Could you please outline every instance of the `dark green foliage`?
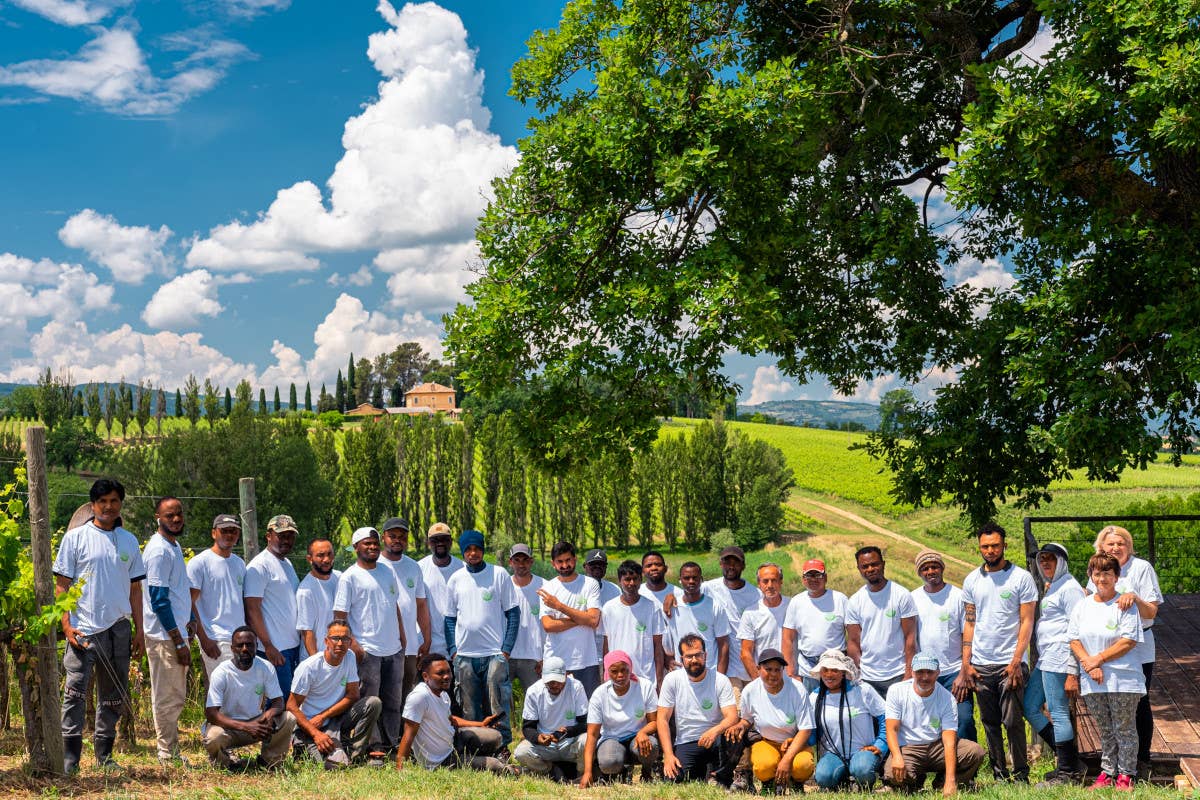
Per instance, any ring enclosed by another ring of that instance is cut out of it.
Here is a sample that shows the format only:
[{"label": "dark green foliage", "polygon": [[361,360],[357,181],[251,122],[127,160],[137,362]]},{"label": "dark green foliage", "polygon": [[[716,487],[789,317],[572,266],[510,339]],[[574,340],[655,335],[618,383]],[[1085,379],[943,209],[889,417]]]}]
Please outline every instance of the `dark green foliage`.
[{"label": "dark green foliage", "polygon": [[46,446],[46,463],[51,466],[61,466],[69,472],[76,467],[84,463],[103,460],[106,454],[107,449],[102,439],[79,418],[64,419],[47,435]]}]

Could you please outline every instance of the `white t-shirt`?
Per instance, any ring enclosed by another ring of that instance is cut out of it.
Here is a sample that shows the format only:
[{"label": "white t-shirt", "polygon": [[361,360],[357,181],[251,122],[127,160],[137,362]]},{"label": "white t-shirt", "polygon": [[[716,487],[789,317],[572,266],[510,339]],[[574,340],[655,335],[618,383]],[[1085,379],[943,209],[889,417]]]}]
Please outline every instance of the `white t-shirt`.
[{"label": "white t-shirt", "polygon": [[939,660],[941,674],[945,675],[960,671],[962,658],[962,636],[965,614],[962,591],[958,588],[947,583],[937,593],[930,593],[922,585],[910,591],[918,613],[918,652],[933,652]]},{"label": "white t-shirt", "polygon": [[563,688],[557,697],[552,696],[542,679],[532,685],[525,696],[522,714],[523,720],[529,721],[536,720],[539,734],[553,733],[561,728],[570,727],[585,719],[588,712],[588,699],[582,684],[574,678],[568,675]]},{"label": "white t-shirt", "polygon": [[909,591],[889,579],[883,589],[873,593],[866,584],[847,601],[845,622],[847,626],[852,624],[861,625],[860,639],[861,651],[860,667],[863,679],[878,681],[890,679],[905,671],[905,639],[901,624],[902,619],[916,618],[917,610]]},{"label": "white t-shirt", "polygon": [[472,572],[467,568],[455,572],[448,581],[446,616],[456,617],[455,637],[457,654],[469,658],[500,655],[506,627],[505,611],[519,606],[511,578],[505,570],[486,563],[479,572]]},{"label": "white t-shirt", "polygon": [[683,592],[676,586],[666,581],[664,588],[656,591],[649,588],[647,584],[643,582],[638,592],[646,597],[655,601],[661,607],[668,595],[674,595],[678,601]]},{"label": "white t-shirt", "polygon": [[843,683],[843,691],[836,693],[826,692],[823,705],[819,705],[820,689],[814,690],[809,696],[815,715],[819,716],[820,726],[818,745],[822,752],[836,752],[848,758],[866,746],[874,743],[877,737],[876,719],[885,716],[884,701],[873,687],[864,683],[854,685]]},{"label": "white t-shirt", "polygon": [[400,597],[399,606],[406,636],[406,655],[413,656],[417,655],[423,640],[417,619],[417,600],[428,598],[422,571],[417,562],[404,554],[398,561],[392,561],[382,555],[376,564],[389,566],[393,570],[400,589]]},{"label": "white t-shirt", "polygon": [[898,738],[901,747],[911,744],[924,744],[940,740],[944,730],[957,731],[957,702],[949,691],[935,681],[932,693],[927,697],[920,697],[914,688],[913,679],[907,679],[891,686],[888,691],[885,706],[887,720],[901,720]]},{"label": "white t-shirt", "polygon": [[145,637],[158,640],[167,640],[171,637],[152,608],[149,587],[168,587],[171,608],[177,628],[186,641],[188,637],[186,627],[191,615],[190,583],[181,547],[176,543],[171,543],[159,532],[155,532],[147,543],[143,553],[147,585],[142,592]]},{"label": "white t-shirt", "polygon": [[295,669],[291,689],[292,695],[303,695],[305,699],[301,706],[303,713],[310,718],[330,708],[345,697],[347,685],[359,681],[355,655],[348,651],[338,666],[334,666],[328,663],[323,650],[303,659]]},{"label": "white t-shirt", "polygon": [[529,583],[522,588],[513,583],[518,605],[521,610],[520,626],[516,642],[510,655],[510,659],[527,659],[540,661],[543,657],[545,634],[540,618],[541,603],[537,591],[543,587],[544,579],[536,575],[532,575]]},{"label": "white t-shirt", "polygon": [[742,615],[736,637],[737,643],[731,643],[731,659],[736,655],[740,661],[741,641],[754,641],[753,650],[755,661],[762,651],[769,648],[782,650],[782,631],[789,607],[791,598],[783,596],[779,605],[773,608],[766,605],[762,600],[753,608],[746,610]]},{"label": "white t-shirt", "polygon": [[295,595],[299,582],[297,575],[289,560],[279,558],[268,550],[263,550],[247,566],[244,582],[244,596],[262,598],[262,613],[268,635],[273,646],[281,651],[297,647],[299,643],[299,636],[296,624],[297,609]]},{"label": "white t-shirt", "polygon": [[661,608],[648,598],[639,595],[638,602],[629,607],[618,597],[610,600],[602,607],[602,617],[609,651],[621,650],[627,653],[632,661],[634,674],[653,682],[658,681],[655,666],[654,636],[661,636],[665,627]]},{"label": "white t-shirt", "polygon": [[[1122,566],[1116,589],[1118,595],[1134,591],[1143,601],[1161,604],[1164,600],[1155,569],[1149,562],[1137,557],[1132,557]],[[1153,663],[1156,657],[1156,645],[1153,629],[1156,619],[1142,618],[1143,639],[1134,650],[1141,663]],[[1095,585],[1089,580],[1087,587],[1088,593],[1095,593]]]},{"label": "white t-shirt", "polygon": [[1023,603],[1038,601],[1038,592],[1035,582],[1027,570],[1008,562],[1008,567],[990,573],[983,567],[972,570],[963,583],[964,602],[975,606],[976,615],[971,662],[976,665],[997,665],[1010,663],[1015,653],[1020,623],[1020,608]]},{"label": "white t-shirt", "polygon": [[65,532],[53,565],[53,574],[70,579],[73,584],[80,579],[84,582],[77,606],[70,614],[70,623],[87,636],[106,630],[121,620],[131,616],[130,584],[144,578],[146,573],[138,543],[133,534],[119,526],[111,531],[104,531],[90,522]]},{"label": "white t-shirt", "polygon": [[[620,588],[615,584],[607,580],[598,581],[600,588],[599,603],[602,610],[607,602],[620,596],[621,592]],[[600,623],[595,630],[597,653],[602,657],[604,654],[603,643],[603,639],[605,635],[604,620],[602,611]]]},{"label": "white t-shirt", "polygon": [[451,706],[448,691],[435,695],[424,681],[418,681],[406,699],[402,714],[403,719],[418,723],[419,727],[413,739],[413,754],[418,763],[428,769],[434,769],[441,765],[453,752],[454,730],[450,720]]},{"label": "white t-shirt", "polygon": [[[563,658],[566,670],[582,669],[600,664],[600,654],[596,649],[595,631],[590,627],[578,625],[564,632],[547,634],[545,655]],[[558,577],[545,582],[543,589],[569,607],[581,610],[600,609],[598,582],[589,577],[577,573],[574,580],[565,585]],[[561,620],[566,617],[544,605],[541,609],[541,616]]]},{"label": "white t-shirt", "polygon": [[726,676],[711,669],[707,670],[703,679],[698,682],[692,682],[684,669],[675,669],[664,677],[659,697],[659,708],[672,708],[676,731],[674,743],[695,742],[710,728],[719,723],[723,717],[722,708],[735,706],[735,702],[732,685]]},{"label": "white t-shirt", "polygon": [[821,654],[828,649],[846,650],[845,629],[847,598],[843,593],[828,589],[819,597],[814,599],[807,591],[792,597],[782,627],[796,631],[797,652],[792,654],[796,659],[798,673],[806,674],[814,667]]},{"label": "white t-shirt", "polygon": [[813,709],[801,682],[784,676],[783,685],[777,694],[770,693],[760,677],[745,685],[741,693],[739,714],[742,719],[748,720],[764,739],[779,743],[794,736],[800,730],[811,731],[814,727]]},{"label": "white t-shirt", "polygon": [[600,740],[613,739],[621,740],[636,734],[646,723],[646,714],[657,712],[657,699],[653,681],[648,680],[631,681],[624,696],[617,695],[611,681],[607,681],[599,686],[589,700],[587,723],[600,725]]},{"label": "white t-shirt", "polygon": [[311,572],[307,573],[301,581],[296,593],[297,611],[297,619],[296,626],[299,631],[312,631],[316,638],[318,650],[322,649],[322,643],[327,631],[329,623],[333,621],[333,606],[342,572],[334,569],[325,580],[318,579]]},{"label": "white t-shirt", "polygon": [[[1098,601],[1095,594],[1076,603],[1071,615],[1067,633],[1068,641],[1079,640],[1090,654],[1097,654],[1113,644],[1121,637],[1140,642],[1143,635],[1136,605],[1122,612],[1117,605],[1118,594],[1107,603]],[[1101,664],[1104,680],[1100,683],[1093,681],[1089,675],[1081,669],[1081,694],[1108,692],[1123,692],[1144,694],[1146,690],[1142,663],[1135,646],[1129,653]]]},{"label": "white t-shirt", "polygon": [[256,656],[250,668],[244,671],[237,668],[232,660],[222,662],[212,670],[205,707],[219,707],[222,714],[236,720],[244,721],[257,718],[274,699],[283,697],[274,667],[262,657]]},{"label": "white t-shirt", "polygon": [[356,563],[344,572],[339,583],[333,607],[335,612],[345,612],[352,632],[361,647],[370,655],[384,657],[393,655],[401,650],[400,629],[397,614],[400,592],[394,573],[390,568],[377,566],[373,569],[365,569]]},{"label": "white t-shirt", "polygon": [[1071,651],[1067,634],[1071,614],[1075,606],[1084,596],[1083,589],[1074,577],[1068,574],[1048,586],[1040,604],[1040,615],[1037,622],[1038,666],[1044,672],[1078,674],[1078,663]]},{"label": "white t-shirt", "polygon": [[429,652],[448,655],[444,632],[444,620],[447,601],[446,583],[450,576],[463,567],[463,562],[452,555],[446,567],[440,567],[434,563],[432,554],[418,561],[424,580],[427,596],[427,604],[431,626],[431,644]]},{"label": "white t-shirt", "polygon": [[[672,647],[676,648],[673,655],[679,662],[678,644],[684,636],[695,632],[704,639],[706,647],[706,665],[709,670],[716,670],[718,665],[718,637],[730,637],[729,619],[722,604],[712,596],[701,595],[701,599],[694,604],[681,600],[666,625],[670,633]],[[731,654],[730,663],[734,660]]]},{"label": "white t-shirt", "polygon": [[200,591],[196,601],[197,612],[208,636],[215,641],[230,642],[234,630],[246,623],[243,596],[243,586],[247,567],[241,557],[232,553],[227,557],[222,557],[210,548],[194,556],[187,565],[191,588]]},{"label": "white t-shirt", "polygon": [[[725,611],[730,632],[735,635],[739,629],[742,616],[746,611],[756,606],[762,599],[762,592],[751,581],[745,581],[741,588],[733,590],[726,586],[723,577],[702,582],[701,592],[719,601]],[[731,636],[730,646],[729,677],[749,680],[750,677],[740,659],[740,643],[735,636]]]}]

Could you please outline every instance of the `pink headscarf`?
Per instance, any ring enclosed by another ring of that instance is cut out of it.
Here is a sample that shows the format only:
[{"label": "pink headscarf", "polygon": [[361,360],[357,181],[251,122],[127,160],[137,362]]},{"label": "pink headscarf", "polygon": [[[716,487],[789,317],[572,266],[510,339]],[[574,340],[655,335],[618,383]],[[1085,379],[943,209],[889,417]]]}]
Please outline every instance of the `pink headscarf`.
[{"label": "pink headscarf", "polygon": [[619,650],[610,651],[603,659],[603,676],[607,677],[609,669],[613,663],[624,662],[629,670],[631,682],[639,680],[633,671],[631,658],[625,651]]}]

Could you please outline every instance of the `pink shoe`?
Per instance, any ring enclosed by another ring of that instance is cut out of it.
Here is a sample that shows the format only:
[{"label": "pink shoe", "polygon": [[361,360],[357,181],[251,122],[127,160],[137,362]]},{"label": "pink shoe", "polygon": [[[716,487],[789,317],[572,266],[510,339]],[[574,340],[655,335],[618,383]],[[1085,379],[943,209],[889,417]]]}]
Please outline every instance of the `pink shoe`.
[{"label": "pink shoe", "polygon": [[1123,791],[1133,791],[1133,777],[1125,774],[1120,774],[1117,779],[1115,785],[1115,789]]},{"label": "pink shoe", "polygon": [[1097,777],[1095,781],[1090,788],[1092,790],[1104,788],[1109,788],[1114,786],[1113,778],[1106,773],[1102,772]]}]

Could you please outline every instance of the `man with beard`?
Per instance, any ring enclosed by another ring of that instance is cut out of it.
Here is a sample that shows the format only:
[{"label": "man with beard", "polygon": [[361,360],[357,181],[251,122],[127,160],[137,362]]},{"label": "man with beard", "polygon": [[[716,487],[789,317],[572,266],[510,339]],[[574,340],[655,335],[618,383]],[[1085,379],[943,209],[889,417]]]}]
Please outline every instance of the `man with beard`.
[{"label": "man with beard", "polygon": [[180,499],[167,495],[157,500],[155,507],[158,529],[145,546],[142,557],[146,572],[147,591],[143,593],[146,649],[151,687],[151,704],[157,741],[157,754],[160,764],[186,763],[179,754],[178,720],[186,700],[187,676],[191,661],[187,625],[192,607],[186,564],[178,540],[184,529],[184,515]]},{"label": "man with beard", "polygon": [[299,581],[295,571],[287,557],[293,548],[298,531],[292,518],[287,515],[276,515],[269,520],[266,534],[267,548],[256,556],[247,567],[244,586],[245,615],[259,642],[259,654],[274,666],[284,697],[289,693],[293,671],[299,661],[300,641],[296,623],[297,612],[295,594]]},{"label": "man with beard", "polygon": [[538,593],[544,583],[544,579],[532,573],[532,551],[527,544],[519,543],[513,545],[510,551],[509,564],[512,574],[512,580],[520,612],[520,624],[515,644],[509,658],[510,676],[513,680],[519,680],[524,691],[528,691],[531,686],[539,680],[541,674],[545,635],[540,619],[541,602]]},{"label": "man with beard", "polygon": [[[658,705],[657,734],[663,753],[665,777],[678,782],[686,780],[703,781],[711,777],[727,788],[731,785],[734,769],[741,756],[745,741],[742,736],[732,740],[724,734],[738,722],[737,708],[729,678],[709,668],[704,639],[695,633],[688,633],[681,638],[678,649],[684,669],[671,671],[664,679]],[[671,720],[675,722],[675,736],[671,734]]]},{"label": "man with beard", "polygon": [[327,538],[316,538],[307,546],[307,560],[310,565],[310,571],[301,581],[296,593],[297,613],[297,627],[307,658],[321,651],[322,633],[333,620],[333,605],[341,575],[340,571],[333,569],[334,559],[333,543]]},{"label": "man with beard", "polygon": [[576,559],[575,547],[570,543],[563,541],[554,545],[550,554],[558,577],[546,582],[538,594],[542,604],[542,625],[547,634],[546,655],[562,658],[566,668],[583,686],[588,697],[600,684],[600,657],[596,647],[595,632],[600,620],[599,587],[595,579],[575,573]]},{"label": "man with beard", "polygon": [[811,676],[818,660],[826,650],[833,649],[845,652],[846,646],[846,596],[839,591],[827,588],[828,579],[824,562],[820,559],[809,559],[802,566],[802,581],[807,591],[792,597],[782,626],[781,649],[788,661],[788,673],[791,677],[803,680],[806,688],[811,692],[819,689],[819,681]]},{"label": "man with beard", "polygon": [[425,584],[430,625],[430,644],[428,652],[447,655],[448,648],[444,633],[444,622],[447,600],[447,582],[452,575],[463,567],[463,562],[451,554],[452,536],[450,527],[442,522],[436,522],[428,530],[426,543],[431,553],[418,562]]},{"label": "man with beard", "polygon": [[917,611],[910,593],[885,577],[885,562],[879,547],[865,546],[856,551],[856,564],[866,584],[851,597],[846,606],[846,624],[847,654],[860,666],[862,679],[873,687],[881,696],[885,696],[890,686],[911,676],[910,663],[916,652],[917,626]]},{"label": "man with beard", "polygon": [[745,554],[739,546],[727,546],[720,551],[719,560],[722,577],[704,581],[701,586],[701,592],[712,597],[719,602],[725,611],[733,650],[728,660],[728,675],[735,690],[735,695],[740,696],[740,691],[758,672],[758,664],[748,670],[742,661],[740,642],[736,636],[744,613],[757,605],[762,599],[763,595],[759,588],[742,578],[745,567]]},{"label": "man with beard", "polygon": [[419,657],[428,652],[431,645],[430,619],[425,582],[421,569],[416,561],[406,555],[409,533],[409,523],[402,518],[395,517],[385,520],[382,530],[383,553],[379,563],[389,566],[395,574],[401,593],[400,609],[407,640],[405,651],[405,670],[402,695],[407,696],[419,678],[417,664]]},{"label": "man with beard", "polygon": [[[128,675],[131,656],[140,657],[144,647],[141,581],[146,575],[136,538],[121,526],[121,510],[126,491],[118,481],[101,478],[90,487],[92,519],[64,534],[53,567],[56,595],[66,594],[77,580],[84,582],[75,610],[63,614],[61,624],[67,646],[64,654],[65,684],[61,718],[65,752],[64,763],[68,775],[78,770],[89,686],[95,668],[97,693],[94,748],[98,764],[107,769],[118,769],[112,758],[117,723],[128,700]],[[132,618],[136,630],[132,632],[128,619]]]},{"label": "man with beard", "polygon": [[382,709],[369,750],[371,766],[381,766],[388,750],[395,747],[399,741],[403,698],[405,632],[399,610],[400,592],[394,572],[388,567],[379,565],[380,539],[375,528],[361,527],[350,538],[358,560],[343,573],[333,605],[334,619],[349,622],[354,638],[351,647],[356,655],[362,695],[381,698]]},{"label": "man with beard", "polygon": [[[205,712],[208,726],[204,734],[204,744],[212,766],[233,770],[244,770],[253,763],[260,767],[276,768],[287,754],[296,723],[294,717],[284,709],[284,701],[276,669],[264,659],[256,656],[257,639],[252,628],[242,625],[234,631],[231,643],[232,658],[214,668],[207,696]],[[234,759],[230,751],[254,743],[261,743],[260,753],[255,762]]]},{"label": "man with beard", "polygon": [[1012,755],[1012,779],[1028,782],[1028,765],[1023,707],[1023,691],[1028,679],[1027,651],[1033,632],[1038,591],[1031,575],[1005,558],[1005,531],[993,521],[984,525],[977,534],[983,565],[968,575],[963,586],[965,623],[963,632],[961,680],[964,686],[975,691],[986,736],[988,753],[994,777],[1000,780],[1009,780],[1002,729],[1007,732]]},{"label": "man with beard", "polygon": [[233,551],[240,538],[241,526],[237,516],[229,514],[220,514],[214,518],[211,532],[212,546],[191,558],[187,565],[193,605],[193,615],[198,622],[195,629],[207,677],[211,679],[212,672],[218,664],[231,658],[231,642],[233,630],[245,623],[246,618],[243,597],[243,587],[246,570],[245,561]]},{"label": "man with beard", "polygon": [[727,614],[722,603],[712,596],[702,594],[701,587],[703,580],[701,568],[696,562],[687,562],[680,567],[679,576],[683,591],[675,610],[666,625],[672,642],[682,642],[685,635],[696,634],[704,640],[707,657],[707,668],[727,675],[729,664],[729,640],[731,632]]}]

